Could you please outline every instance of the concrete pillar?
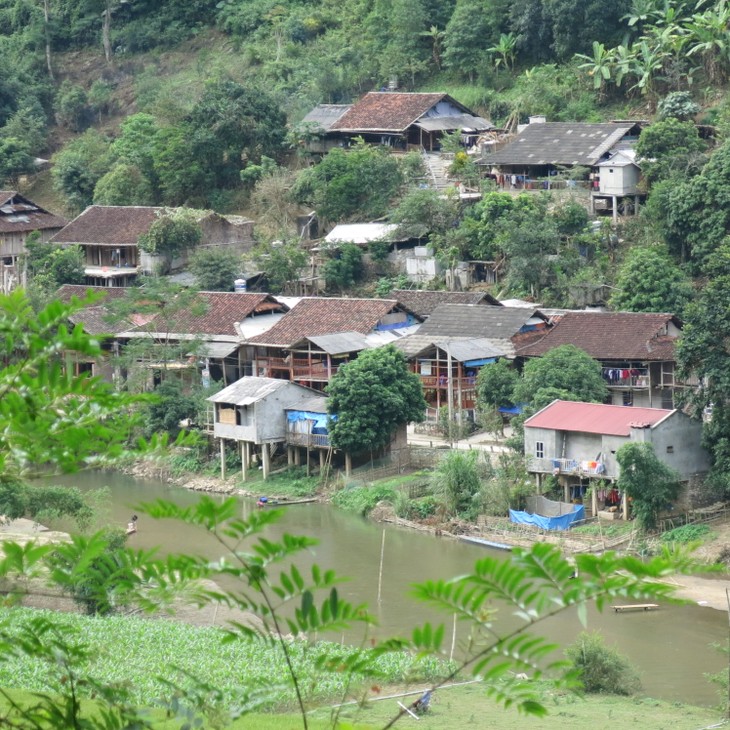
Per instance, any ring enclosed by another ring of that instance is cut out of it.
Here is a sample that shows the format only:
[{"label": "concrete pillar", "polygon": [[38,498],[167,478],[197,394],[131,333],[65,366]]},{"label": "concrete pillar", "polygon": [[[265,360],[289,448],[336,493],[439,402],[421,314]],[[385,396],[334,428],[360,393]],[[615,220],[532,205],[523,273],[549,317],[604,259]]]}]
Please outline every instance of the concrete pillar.
[{"label": "concrete pillar", "polygon": [[251,466],[251,443],[247,441],[243,442],[244,447],[243,454],[243,463],[244,473],[245,475]]},{"label": "concrete pillar", "polygon": [[271,464],[271,458],[270,453],[269,444],[264,443],[262,446],[263,470],[263,479],[266,480],[269,476]]},{"label": "concrete pillar", "polygon": [[352,474],[352,461],[350,453],[346,451],[345,456],[345,473],[346,477],[350,477]]},{"label": "concrete pillar", "polygon": [[618,222],[617,221],[618,215],[618,209],[617,207],[618,199],[616,195],[612,196],[612,214],[614,223]]},{"label": "concrete pillar", "polygon": [[319,449],[319,463],[320,473],[324,472],[325,467],[326,459],[325,451],[323,449]]},{"label": "concrete pillar", "polygon": [[246,446],[247,442],[241,440],[240,445],[241,466],[242,480],[244,483],[247,477],[247,473],[246,450]]},{"label": "concrete pillar", "polygon": [[566,481],[564,485],[564,502],[569,503],[570,501],[569,487],[567,481]]},{"label": "concrete pillar", "polygon": [[220,467],[221,479],[225,480],[226,476],[225,448],[225,443],[224,439],[220,439],[219,443],[220,445]]},{"label": "concrete pillar", "polygon": [[592,516],[595,517],[597,516],[598,508],[598,503],[597,490],[594,485],[591,490],[591,502]]},{"label": "concrete pillar", "polygon": [[634,196],[634,216],[635,216],[639,214],[639,200],[640,200],[638,195]]},{"label": "concrete pillar", "polygon": [[294,447],[294,462],[295,466],[300,466],[301,464],[301,455],[299,447],[297,446],[298,447]]},{"label": "concrete pillar", "polygon": [[294,463],[294,458],[293,447],[289,446],[287,448],[287,463],[290,468]]},{"label": "concrete pillar", "polygon": [[623,519],[628,522],[629,516],[629,510],[628,499],[625,491],[622,496],[622,505]]}]

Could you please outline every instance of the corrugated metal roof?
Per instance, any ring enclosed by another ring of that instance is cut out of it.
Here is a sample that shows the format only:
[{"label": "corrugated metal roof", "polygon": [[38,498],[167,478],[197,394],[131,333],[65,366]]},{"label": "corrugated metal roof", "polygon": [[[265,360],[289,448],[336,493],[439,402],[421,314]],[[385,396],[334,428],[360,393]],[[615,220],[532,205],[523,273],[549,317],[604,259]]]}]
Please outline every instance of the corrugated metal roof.
[{"label": "corrugated metal roof", "polygon": [[375,223],[358,223],[354,224],[338,224],[334,228],[324,239],[329,243],[342,243],[349,242],[362,245],[373,241],[386,240],[391,241],[404,239],[396,235],[398,230],[399,226],[395,224]]},{"label": "corrugated metal roof", "polygon": [[208,398],[208,402],[238,405],[249,405],[258,401],[279,390],[293,388],[301,388],[303,392],[310,390],[286,380],[250,376],[241,379]]},{"label": "corrugated metal roof", "polygon": [[633,124],[585,123],[554,123],[530,124],[509,144],[494,153],[485,155],[480,162],[489,165],[580,165],[591,166],[600,161],[602,157],[632,129]]},{"label": "corrugated metal roof", "polygon": [[285,408],[285,410],[290,410],[305,411],[315,413],[327,413],[328,398],[325,396],[314,396],[311,398],[303,401],[294,406]]},{"label": "corrugated metal roof", "polygon": [[317,131],[328,132],[331,127],[344,113],[350,109],[351,105],[347,104],[319,104],[313,109],[301,120],[301,124],[305,124],[312,125]]},{"label": "corrugated metal roof", "polygon": [[207,342],[202,345],[200,356],[215,359],[223,359],[234,353],[239,347],[239,343],[221,342]]},{"label": "corrugated metal roof", "polygon": [[435,342],[436,345],[447,350],[451,357],[460,362],[501,357],[505,355],[505,351],[495,346],[491,340],[483,338],[478,339],[464,340],[451,340],[447,342]]},{"label": "corrugated metal roof", "polygon": [[676,411],[672,410],[563,401],[558,400],[552,403],[525,421],[524,427],[617,436],[629,436],[633,427],[654,427],[661,421]]},{"label": "corrugated metal roof", "polygon": [[336,355],[360,351],[367,348],[367,341],[363,334],[356,332],[345,332],[325,335],[317,335],[306,338],[325,352],[331,355]]},{"label": "corrugated metal roof", "polygon": [[438,131],[443,131],[458,130],[470,132],[479,132],[493,129],[493,125],[483,118],[469,114],[462,114],[460,115],[429,117],[425,117],[418,120],[415,125],[429,132]]}]

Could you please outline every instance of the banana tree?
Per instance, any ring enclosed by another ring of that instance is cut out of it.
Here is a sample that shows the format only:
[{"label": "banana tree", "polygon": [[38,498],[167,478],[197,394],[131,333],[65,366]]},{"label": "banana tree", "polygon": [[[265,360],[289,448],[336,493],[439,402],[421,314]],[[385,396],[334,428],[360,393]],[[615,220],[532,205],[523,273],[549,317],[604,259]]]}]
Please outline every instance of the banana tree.
[{"label": "banana tree", "polygon": [[592,55],[580,54],[575,55],[576,59],[584,62],[579,64],[578,68],[587,72],[593,79],[593,87],[598,91],[600,100],[604,97],[607,83],[611,80],[612,72],[614,68],[614,49],[606,49],[604,44],[594,41],[592,45]]},{"label": "banana tree", "polygon": [[730,68],[730,9],[725,0],[721,0],[714,8],[693,16],[692,21],[686,25],[689,36],[689,49],[686,55],[690,56],[698,54],[702,59],[707,75],[711,82],[721,82],[726,79]]},{"label": "banana tree", "polygon": [[491,53],[495,54],[494,63],[497,70],[502,63],[506,69],[513,67],[515,62],[517,41],[517,36],[511,32],[507,34],[501,34],[498,43],[487,50]]}]

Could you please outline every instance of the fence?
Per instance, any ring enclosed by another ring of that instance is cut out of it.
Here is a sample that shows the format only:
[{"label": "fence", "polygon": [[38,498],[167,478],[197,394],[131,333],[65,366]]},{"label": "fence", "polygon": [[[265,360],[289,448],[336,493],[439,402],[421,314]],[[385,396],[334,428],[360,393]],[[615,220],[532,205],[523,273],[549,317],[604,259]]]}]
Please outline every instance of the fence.
[{"label": "fence", "polygon": [[385,456],[353,469],[351,476],[346,481],[366,483],[398,475],[408,471],[434,467],[447,451],[446,449],[440,449],[413,447],[407,447],[390,452]]}]

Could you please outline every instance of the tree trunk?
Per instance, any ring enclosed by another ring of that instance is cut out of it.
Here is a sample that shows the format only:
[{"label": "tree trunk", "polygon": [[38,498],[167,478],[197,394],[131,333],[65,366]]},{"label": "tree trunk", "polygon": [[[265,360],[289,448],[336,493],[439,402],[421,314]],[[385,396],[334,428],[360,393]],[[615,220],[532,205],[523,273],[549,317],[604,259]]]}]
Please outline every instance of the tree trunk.
[{"label": "tree trunk", "polygon": [[45,51],[48,74],[51,81],[55,80],[52,67],[51,52],[51,48],[50,27],[49,23],[50,17],[50,0],[43,0],[44,22],[45,44]]},{"label": "tree trunk", "polygon": [[113,11],[112,6],[112,0],[106,0],[106,8],[102,15],[103,22],[102,27],[102,39],[106,61],[110,64],[112,56],[112,51],[110,39],[110,32],[111,16]]}]

